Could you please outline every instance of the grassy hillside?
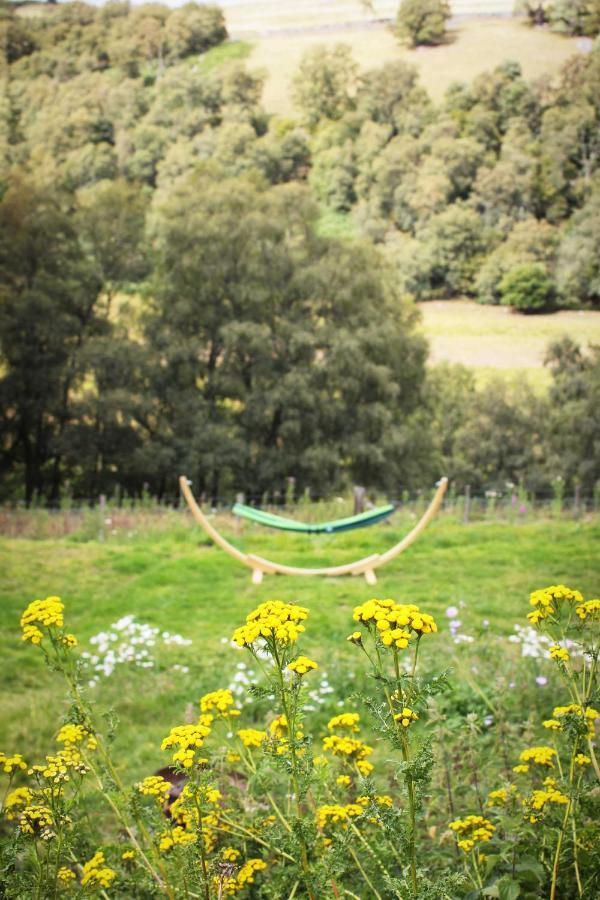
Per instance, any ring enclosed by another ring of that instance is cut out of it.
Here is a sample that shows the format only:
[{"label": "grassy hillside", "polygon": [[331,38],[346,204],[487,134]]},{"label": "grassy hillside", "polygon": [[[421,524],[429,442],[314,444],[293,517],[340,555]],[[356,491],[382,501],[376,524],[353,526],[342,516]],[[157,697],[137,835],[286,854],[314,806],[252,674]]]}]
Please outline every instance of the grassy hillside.
[{"label": "grassy hillside", "polygon": [[293,113],[289,93],[290,81],[304,52],[314,45],[344,43],[350,46],[354,56],[362,69],[370,69],[388,61],[401,59],[415,65],[419,70],[422,83],[434,100],[440,100],[449,84],[455,81],[467,81],[509,59],[519,61],[525,76],[532,79],[551,76],[577,49],[577,40],[557,35],[541,29],[532,29],[516,19],[469,19],[454,21],[447,45],[436,47],[411,49],[400,45],[386,25],[366,25],[350,29],[334,26],[325,30],[305,30],[254,37],[254,49],[249,58],[249,64],[264,70],[267,75],[263,100],[268,111],[284,115]]},{"label": "grassy hillside", "polygon": [[445,361],[464,364],[474,370],[480,382],[495,374],[506,376],[525,375],[533,385],[543,388],[550,382],[549,374],[543,367],[544,353],[549,342],[567,335],[583,345],[600,342],[600,311],[563,311],[553,314],[526,316],[513,313],[508,307],[486,306],[468,301],[435,301],[420,304],[423,331],[430,343],[430,364]]},{"label": "grassy hillside", "polygon": [[[529,590],[555,582],[572,584],[592,596],[597,595],[600,567],[593,549],[600,537],[600,523],[548,521],[516,525],[485,523],[464,526],[446,518],[437,520],[417,543],[388,568],[380,570],[380,581],[374,591],[360,578],[266,578],[261,586],[252,585],[248,571],[206,541],[186,517],[163,533],[109,537],[106,542],[3,540],[0,547],[2,577],[0,645],[3,661],[3,701],[0,719],[3,749],[18,749],[30,758],[46,753],[59,717],[64,711],[63,689],[56,675],[44,668],[39,651],[19,641],[19,615],[31,599],[53,593],[63,596],[68,627],[79,636],[83,650],[94,633],[110,631],[111,624],[127,614],[193,641],[190,646],[153,647],[156,665],[148,670],[121,665],[91,692],[102,710],[111,705],[124,724],[119,733],[117,755],[134,778],[161,763],[157,742],[203,691],[228,685],[242,656],[228,646],[230,634],[257,602],[270,598],[294,600],[309,607],[311,614],[303,649],[317,659],[336,685],[357,661],[345,639],[352,626],[352,607],[374,594],[416,602],[436,615],[446,633],[444,610],[450,605],[458,606],[465,629],[477,634],[488,619],[490,634],[507,634],[524,618]],[[252,552],[304,565],[341,562],[392,545],[410,526],[409,521],[395,520],[392,526],[379,526],[343,535],[314,538],[278,535],[251,527],[231,539]],[[446,663],[451,664],[452,645],[445,639]],[[189,673],[173,670],[173,665],[189,666]]]}]

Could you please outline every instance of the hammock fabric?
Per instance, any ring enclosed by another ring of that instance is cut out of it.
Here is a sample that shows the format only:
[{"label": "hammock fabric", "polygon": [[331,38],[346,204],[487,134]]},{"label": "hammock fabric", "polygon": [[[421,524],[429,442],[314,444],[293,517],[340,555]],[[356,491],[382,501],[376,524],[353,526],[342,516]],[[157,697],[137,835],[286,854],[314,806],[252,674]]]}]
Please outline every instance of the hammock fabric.
[{"label": "hammock fabric", "polygon": [[391,504],[373,509],[357,515],[329,522],[317,524],[308,524],[259,510],[236,502],[232,511],[234,515],[243,517],[257,524],[273,528],[300,533],[314,534],[327,533],[337,533],[368,526],[376,523],[390,516],[396,508]]}]

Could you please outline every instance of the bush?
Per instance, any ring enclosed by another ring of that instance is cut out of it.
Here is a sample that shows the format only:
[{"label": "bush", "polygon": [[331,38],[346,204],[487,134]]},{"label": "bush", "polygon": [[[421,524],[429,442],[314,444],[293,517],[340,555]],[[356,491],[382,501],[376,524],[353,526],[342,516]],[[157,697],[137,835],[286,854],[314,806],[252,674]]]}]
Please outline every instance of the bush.
[{"label": "bush", "polygon": [[451,16],[450,4],[444,0],[402,0],[397,15],[397,32],[400,37],[408,40],[412,46],[423,45],[435,45],[443,42],[446,30],[446,22]]},{"label": "bush", "polygon": [[502,304],[524,312],[540,311],[545,310],[552,306],[554,297],[554,285],[543,263],[529,263],[512,268],[503,278],[499,286]]}]

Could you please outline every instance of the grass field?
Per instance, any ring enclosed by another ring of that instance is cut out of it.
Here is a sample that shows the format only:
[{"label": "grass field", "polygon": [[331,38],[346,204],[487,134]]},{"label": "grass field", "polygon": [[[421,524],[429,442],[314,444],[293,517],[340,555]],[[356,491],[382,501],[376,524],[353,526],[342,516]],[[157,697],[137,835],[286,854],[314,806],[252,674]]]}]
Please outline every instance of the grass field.
[{"label": "grass field", "polygon": [[543,365],[544,353],[549,342],[567,335],[584,345],[600,343],[600,311],[562,311],[555,314],[527,316],[512,313],[508,308],[482,305],[468,301],[435,301],[420,304],[423,331],[430,343],[430,365],[443,361],[461,363],[473,369],[480,383],[495,375],[527,377],[535,388],[545,388],[551,379]]},{"label": "grass field", "polygon": [[[0,545],[2,623],[0,641],[3,664],[3,700],[0,716],[1,748],[23,752],[30,759],[47,753],[61,715],[65,712],[64,689],[58,677],[44,667],[39,650],[20,641],[19,615],[31,599],[57,593],[65,602],[68,628],[78,636],[83,650],[93,633],[110,630],[110,625],[125,614],[193,640],[192,646],[156,648],[157,668],[139,670],[122,666],[90,692],[102,710],[112,706],[123,723],[117,739],[117,756],[129,776],[136,777],[162,765],[158,743],[172,725],[184,720],[187,708],[203,691],[227,686],[244,654],[229,647],[227,639],[257,602],[270,598],[298,601],[312,610],[301,652],[309,652],[338,684],[358,660],[346,637],[352,627],[352,608],[371,596],[388,596],[417,603],[443,620],[446,606],[463,604],[460,616],[468,630],[481,630],[482,620],[490,620],[489,634],[506,634],[525,617],[529,590],[560,581],[580,588],[590,596],[597,596],[600,567],[595,549],[600,535],[600,522],[537,521],[517,525],[485,523],[464,526],[446,517],[435,522],[423,537],[390,567],[380,570],[381,577],[375,591],[358,578],[330,579],[268,578],[259,587],[251,584],[248,571],[205,541],[186,516],[163,532],[97,541],[4,539]],[[336,563],[392,545],[410,526],[408,519],[344,535],[313,538],[273,535],[251,526],[233,539],[250,551],[299,564]],[[450,665],[453,650],[442,623],[442,656],[435,664]],[[173,671],[172,664],[186,664],[190,673]]]},{"label": "grass field", "polygon": [[254,48],[248,59],[249,66],[266,72],[264,103],[269,112],[285,115],[294,114],[289,92],[291,79],[297,68],[302,54],[315,45],[334,45],[341,42],[350,46],[354,57],[362,70],[377,67],[388,61],[403,60],[415,65],[419,70],[421,81],[434,101],[441,100],[448,86],[455,81],[469,81],[482,72],[488,71],[508,59],[519,61],[525,76],[530,79],[552,76],[577,49],[577,39],[563,37],[540,29],[532,29],[517,20],[501,18],[456,20],[451,30],[449,42],[443,46],[411,49],[400,45],[388,27],[384,25],[350,28],[329,28],[324,31],[302,31],[253,37]]}]

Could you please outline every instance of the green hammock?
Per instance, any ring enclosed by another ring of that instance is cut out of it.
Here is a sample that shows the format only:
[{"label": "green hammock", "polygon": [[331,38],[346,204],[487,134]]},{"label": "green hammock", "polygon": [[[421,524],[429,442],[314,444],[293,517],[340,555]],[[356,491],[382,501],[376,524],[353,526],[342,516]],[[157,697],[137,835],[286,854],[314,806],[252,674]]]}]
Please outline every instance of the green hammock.
[{"label": "green hammock", "polygon": [[257,524],[269,527],[300,533],[316,534],[321,533],[336,533],[372,525],[388,517],[394,512],[395,508],[392,504],[376,508],[360,514],[338,520],[312,525],[259,510],[236,502],[232,511],[234,515],[243,517]]}]

